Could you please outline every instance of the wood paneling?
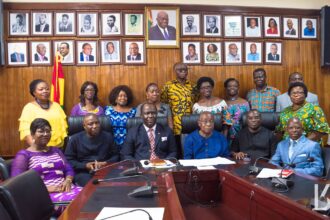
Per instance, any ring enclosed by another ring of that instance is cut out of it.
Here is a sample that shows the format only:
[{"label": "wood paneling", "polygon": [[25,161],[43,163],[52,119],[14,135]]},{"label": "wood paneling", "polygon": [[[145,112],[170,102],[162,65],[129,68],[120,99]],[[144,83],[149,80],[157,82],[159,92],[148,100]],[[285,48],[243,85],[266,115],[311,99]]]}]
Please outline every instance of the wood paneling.
[{"label": "wood paneling", "polygon": [[[294,71],[302,72],[305,78],[305,82],[310,90],[319,95],[320,104],[329,119],[330,111],[330,92],[327,87],[330,81],[330,69],[320,69],[320,42],[316,40],[282,40],[284,47],[282,65],[252,65],[230,66],[209,66],[195,65],[189,67],[189,79],[195,81],[201,76],[210,76],[215,79],[216,84],[213,95],[224,97],[223,83],[227,77],[234,77],[239,79],[241,86],[240,95],[244,97],[248,90],[253,87],[252,72],[256,67],[263,67],[267,70],[268,84],[276,87],[283,92],[288,88],[288,74]],[[136,105],[144,100],[144,88],[150,82],[156,82],[161,86],[167,81],[173,79],[175,75],[172,70],[173,64],[181,60],[181,49],[147,49],[147,65],[140,66],[124,65],[82,66],[63,66],[65,77],[65,110],[68,115],[73,105],[78,102],[79,91],[82,83],[87,80],[95,81],[99,87],[99,95],[102,105],[108,105],[108,95],[111,89],[120,84],[127,84],[133,89],[135,98],[134,105]],[[0,67],[0,96],[3,100],[0,109],[0,156],[7,156],[14,155],[18,150],[23,148],[23,144],[19,141],[18,122],[23,106],[32,99],[29,93],[28,86],[30,81],[37,78],[42,78],[51,83],[52,67],[34,67],[14,68]],[[85,9],[90,4],[71,4],[67,5],[59,4],[20,4],[6,3],[5,8],[5,13],[14,9],[49,9],[54,10],[59,9]],[[240,13],[253,13],[257,14],[268,13],[274,14],[273,10],[267,9],[263,11],[259,8],[254,9],[238,7],[234,8],[202,6],[203,10],[213,12],[217,10],[229,12],[232,10]],[[312,10],[297,10],[287,9],[285,10],[275,10],[275,13],[289,13],[297,15],[317,15],[318,11]],[[123,9],[128,10],[132,8],[127,5],[114,5],[95,4],[92,9]],[[182,11],[201,11],[199,6],[180,6]],[[208,41],[208,38],[183,38],[187,40],[193,40]],[[144,8],[140,5],[134,6],[138,11]],[[5,39],[9,39],[7,35],[5,30]],[[7,19],[5,17],[5,29]]]}]

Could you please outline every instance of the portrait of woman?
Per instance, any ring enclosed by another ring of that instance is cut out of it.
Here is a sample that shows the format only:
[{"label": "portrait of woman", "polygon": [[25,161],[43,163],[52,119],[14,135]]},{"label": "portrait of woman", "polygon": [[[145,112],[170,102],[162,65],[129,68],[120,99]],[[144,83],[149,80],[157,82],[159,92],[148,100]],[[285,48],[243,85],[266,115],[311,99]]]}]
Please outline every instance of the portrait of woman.
[{"label": "portrait of woman", "polygon": [[280,37],[281,32],[279,31],[281,30],[280,23],[280,17],[272,16],[274,17],[269,17],[265,16],[264,19],[264,33],[265,37]]},{"label": "portrait of woman", "polygon": [[215,65],[221,65],[222,63],[222,58],[221,54],[222,48],[221,42],[204,42],[204,64]]}]

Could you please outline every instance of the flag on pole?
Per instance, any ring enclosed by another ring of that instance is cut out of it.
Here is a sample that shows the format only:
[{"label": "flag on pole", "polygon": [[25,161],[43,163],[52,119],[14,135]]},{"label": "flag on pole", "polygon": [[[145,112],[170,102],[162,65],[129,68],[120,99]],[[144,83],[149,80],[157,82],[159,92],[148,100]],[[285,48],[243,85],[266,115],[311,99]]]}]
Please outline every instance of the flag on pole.
[{"label": "flag on pole", "polygon": [[55,61],[54,65],[52,78],[51,95],[51,101],[59,103],[63,109],[64,103],[64,76],[61,62],[62,58],[58,51],[55,56]]},{"label": "flag on pole", "polygon": [[150,29],[153,24],[152,15],[151,8],[148,8],[147,11],[147,17],[148,25],[148,29]]}]

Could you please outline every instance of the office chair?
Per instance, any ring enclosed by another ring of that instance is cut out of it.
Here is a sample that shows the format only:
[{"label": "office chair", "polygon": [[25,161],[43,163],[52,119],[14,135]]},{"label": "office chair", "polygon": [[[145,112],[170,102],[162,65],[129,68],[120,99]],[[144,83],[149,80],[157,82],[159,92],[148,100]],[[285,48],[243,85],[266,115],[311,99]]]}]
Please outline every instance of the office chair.
[{"label": "office chair", "polygon": [[3,220],[11,220],[11,218],[9,214],[1,202],[0,203],[0,219]]},{"label": "office chair", "polygon": [[[135,126],[143,123],[143,119],[140,117],[135,117],[133,118],[128,118],[126,126],[127,129],[129,129]],[[168,118],[166,117],[157,117],[157,123],[158,123],[164,126],[168,126]]]},{"label": "office chair", "polygon": [[10,160],[0,160],[0,178],[2,178],[2,180],[8,180],[6,179],[10,178],[11,168],[11,166],[13,159],[8,159]]},{"label": "office chair", "polygon": [[[83,122],[84,116],[72,116],[68,117],[68,135],[71,136],[76,133],[80,132],[84,130],[83,126]],[[98,116],[101,126],[102,130],[108,132],[112,133],[112,128],[110,118],[106,116]]]},{"label": "office chair", "polygon": [[324,164],[324,177],[323,175],[324,179],[325,179],[329,180],[330,178],[330,148],[326,147],[322,147],[322,157]]},{"label": "office chair", "polygon": [[[280,113],[276,112],[260,112],[261,116],[261,125],[266,128],[270,130],[274,131],[276,126],[279,124],[279,117]],[[241,123],[243,127],[247,126],[247,112],[246,112],[242,115],[241,119],[240,123]]]},{"label": "office chair", "polygon": [[54,207],[51,200],[47,189],[42,180],[37,172],[31,169],[15,177],[13,177],[7,180],[0,185],[0,201],[3,205],[9,214],[12,220],[49,220],[52,216],[54,212]]}]

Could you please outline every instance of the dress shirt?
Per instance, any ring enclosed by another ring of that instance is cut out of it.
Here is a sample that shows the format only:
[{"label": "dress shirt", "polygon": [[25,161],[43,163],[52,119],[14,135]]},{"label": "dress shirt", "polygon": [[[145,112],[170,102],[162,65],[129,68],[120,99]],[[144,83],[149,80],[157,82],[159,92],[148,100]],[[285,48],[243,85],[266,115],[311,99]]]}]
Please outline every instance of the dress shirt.
[{"label": "dress shirt", "polygon": [[149,133],[149,129],[153,129],[153,136],[156,137],[155,133],[156,129],[156,125],[158,124],[156,124],[151,128],[147,127],[144,123],[143,125],[148,135]]},{"label": "dress shirt", "polygon": [[280,95],[280,91],[279,90],[275,88],[270,86],[266,86],[264,90],[259,90],[253,89],[249,91],[247,95],[247,99],[250,105],[251,109],[256,109],[261,112],[275,112],[276,104],[276,97]]},{"label": "dress shirt", "polygon": [[292,157],[292,156],[295,150],[296,150],[295,146],[296,147],[298,140],[294,140],[290,139],[290,143],[288,155],[289,155],[289,158],[291,161]]}]

